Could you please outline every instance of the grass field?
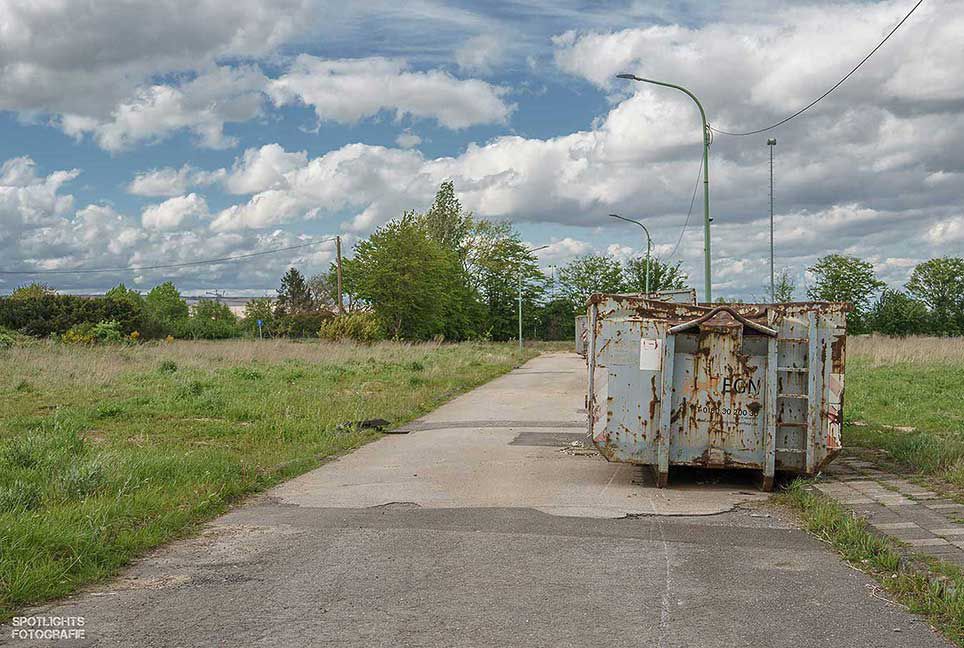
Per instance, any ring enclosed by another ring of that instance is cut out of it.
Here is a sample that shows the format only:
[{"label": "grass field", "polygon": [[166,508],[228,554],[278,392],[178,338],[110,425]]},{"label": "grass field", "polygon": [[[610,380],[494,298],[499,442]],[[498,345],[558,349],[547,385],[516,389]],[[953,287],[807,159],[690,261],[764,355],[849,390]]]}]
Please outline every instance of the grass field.
[{"label": "grass field", "polygon": [[429,411],[453,396],[497,376],[536,354],[535,350],[518,351],[514,344],[411,345],[386,343],[371,346],[273,341],[177,342],[170,344],[90,348],[38,342],[0,351],[0,621],[20,606],[69,593],[81,585],[107,576],[141,552],[187,531],[243,496],[315,467],[324,459],[373,439],[378,433],[341,426],[344,422],[383,418],[397,425]]},{"label": "grass field", "polygon": [[911,470],[941,477],[964,487],[964,338],[889,338],[878,336],[856,336],[849,339],[846,375],[844,445],[885,449],[894,461]]}]

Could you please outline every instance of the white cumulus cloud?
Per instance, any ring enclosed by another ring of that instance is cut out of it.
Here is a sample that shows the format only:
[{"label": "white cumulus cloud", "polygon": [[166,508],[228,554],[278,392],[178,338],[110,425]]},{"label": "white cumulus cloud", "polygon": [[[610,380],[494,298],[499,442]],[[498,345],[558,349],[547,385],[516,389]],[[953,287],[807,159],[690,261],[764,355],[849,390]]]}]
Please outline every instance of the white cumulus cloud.
[{"label": "white cumulus cloud", "polygon": [[204,198],[194,193],[183,196],[173,197],[159,204],[147,206],[142,213],[142,224],[144,228],[158,230],[174,230],[181,229],[190,222],[206,217],[208,213],[208,208]]},{"label": "white cumulus cloud", "polygon": [[267,91],[278,106],[300,101],[313,108],[319,120],[351,124],[384,111],[393,112],[397,120],[407,116],[418,119],[433,119],[447,128],[458,129],[479,124],[505,122],[514,108],[503,99],[508,89],[475,79],[458,79],[441,70],[412,71],[403,60],[377,57],[354,59],[323,59],[305,54],[298,56],[288,71],[270,82]]}]

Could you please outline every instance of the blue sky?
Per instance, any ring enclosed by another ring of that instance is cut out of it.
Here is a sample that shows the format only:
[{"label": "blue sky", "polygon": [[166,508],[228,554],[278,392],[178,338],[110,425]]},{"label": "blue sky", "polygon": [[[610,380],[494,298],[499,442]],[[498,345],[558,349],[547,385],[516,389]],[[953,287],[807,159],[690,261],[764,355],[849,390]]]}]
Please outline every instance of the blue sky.
[{"label": "blue sky", "polygon": [[[763,3],[557,2],[323,2],[314,0],[86,3],[41,4],[0,0],[7,37],[0,44],[0,225],[0,270],[44,271],[170,263],[260,251],[343,235],[346,247],[405,210],[426,208],[438,183],[451,177],[466,207],[486,218],[511,220],[531,244],[551,246],[540,254],[545,268],[591,252],[627,259],[642,247],[637,230],[605,216],[610,212],[646,219],[659,256],[682,262],[694,286],[702,287],[701,202],[685,225],[701,153],[696,109],[682,93],[613,79],[625,70],[684,84],[702,97],[712,124],[725,129],[752,129],[780,119],[818,95],[848,70],[911,8],[908,2]],[[868,258],[885,281],[899,287],[915,263],[937,255],[960,254],[964,231],[961,195],[964,175],[963,2],[927,2],[859,73],[818,107],[771,133],[749,138],[715,137],[710,156],[715,295],[759,298],[768,280],[768,136],[776,137],[777,266],[796,277],[802,298],[808,264],[833,251]],[[169,278],[190,294],[218,287],[236,295],[270,292],[289,263],[310,274],[325,269],[333,256],[331,243],[236,264],[121,274],[2,276],[0,292],[35,278],[70,291],[102,291],[121,280],[144,290]]]}]

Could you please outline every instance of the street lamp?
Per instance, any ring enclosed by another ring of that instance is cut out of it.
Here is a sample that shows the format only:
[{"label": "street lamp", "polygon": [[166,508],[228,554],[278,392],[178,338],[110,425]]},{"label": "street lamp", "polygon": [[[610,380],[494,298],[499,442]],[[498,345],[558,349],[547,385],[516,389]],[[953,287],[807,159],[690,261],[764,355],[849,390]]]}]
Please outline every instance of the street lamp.
[{"label": "street lamp", "polygon": [[638,225],[642,228],[646,235],[647,240],[646,257],[645,290],[648,298],[650,291],[650,278],[651,256],[651,238],[647,228],[642,222],[625,218],[617,214],[610,214],[610,217],[618,219]]},{"label": "street lamp", "polygon": [[770,264],[771,286],[771,301],[775,302],[774,255],[774,205],[773,182],[773,155],[774,147],[777,142],[775,138],[768,138],[767,143],[770,153]]},{"label": "street lamp", "polygon": [[653,84],[680,90],[694,100],[700,112],[703,130],[703,170],[704,192],[704,231],[705,299],[707,303],[712,302],[711,271],[710,211],[709,204],[708,153],[711,136],[709,127],[703,107],[695,95],[684,87],[669,83],[639,77],[632,74],[618,74],[618,78]]},{"label": "street lamp", "polygon": [[[522,350],[523,346],[522,311],[523,287],[522,273],[522,269],[520,266],[518,274],[518,339],[519,349]],[[533,252],[550,247],[549,245],[544,245],[539,247],[529,249],[528,252],[532,253]]]}]

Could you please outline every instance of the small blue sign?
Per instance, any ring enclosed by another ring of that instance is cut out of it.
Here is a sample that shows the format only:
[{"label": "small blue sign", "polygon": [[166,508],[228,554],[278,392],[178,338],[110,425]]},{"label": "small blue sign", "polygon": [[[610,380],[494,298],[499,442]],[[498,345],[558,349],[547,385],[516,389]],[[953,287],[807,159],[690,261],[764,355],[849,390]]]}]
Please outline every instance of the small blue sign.
[{"label": "small blue sign", "polygon": [[257,325],[260,329],[261,328],[263,323],[261,319],[258,319],[257,321]]}]

